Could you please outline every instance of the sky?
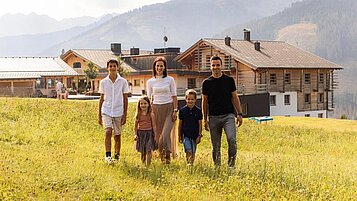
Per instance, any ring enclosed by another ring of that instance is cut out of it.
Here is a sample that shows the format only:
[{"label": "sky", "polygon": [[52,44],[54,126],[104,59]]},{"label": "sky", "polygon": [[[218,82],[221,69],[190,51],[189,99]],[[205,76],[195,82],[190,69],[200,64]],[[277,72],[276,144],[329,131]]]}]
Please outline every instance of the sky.
[{"label": "sky", "polygon": [[66,18],[85,16],[99,17],[105,14],[118,13],[123,13],[142,6],[157,3],[164,3],[170,0],[8,0],[6,1],[1,1],[0,12],[0,16],[7,14],[18,14],[16,13],[28,14],[33,12],[42,15],[47,15],[55,19],[60,20]]}]

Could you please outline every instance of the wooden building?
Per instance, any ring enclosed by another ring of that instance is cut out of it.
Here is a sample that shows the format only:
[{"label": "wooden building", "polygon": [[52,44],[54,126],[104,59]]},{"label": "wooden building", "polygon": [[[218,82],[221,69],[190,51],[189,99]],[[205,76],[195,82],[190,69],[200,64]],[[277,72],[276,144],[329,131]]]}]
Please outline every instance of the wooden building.
[{"label": "wooden building", "polygon": [[56,81],[61,81],[64,85],[66,87],[70,86],[70,80],[79,75],[76,72],[62,60],[60,58],[44,57],[0,57],[0,96],[32,97],[42,96],[53,97],[54,95]]},{"label": "wooden building", "polygon": [[[111,49],[103,50],[90,49],[70,50],[60,57],[79,74],[78,78],[74,80],[77,88],[84,88],[86,79],[83,71],[87,66],[89,62],[93,62],[98,67],[99,71],[98,77],[92,81],[92,89],[94,93],[98,91],[99,82],[107,75],[106,65],[106,61],[112,58],[116,58],[120,57],[123,61],[122,66],[127,72],[125,76],[129,83],[132,94],[137,95],[146,94],[146,82],[153,76],[152,71],[152,65],[155,58],[159,56],[165,57],[168,62],[168,74],[174,78],[176,82],[178,93],[182,95],[187,88],[194,88],[199,87],[201,81],[210,74],[208,73],[202,73],[183,68],[180,62],[178,62],[174,59],[180,54],[180,48],[171,47],[163,48],[157,48],[152,51],[143,51],[138,48],[130,48],[130,50],[121,50],[121,44],[113,43],[111,45]],[[197,79],[197,77],[201,77],[201,79]]]},{"label": "wooden building", "polygon": [[[176,60],[182,63],[185,68],[201,73],[210,72],[210,56],[217,55],[221,57],[223,61],[223,72],[234,78],[240,96],[269,93],[270,116],[298,116],[327,117],[328,111],[334,108],[334,90],[337,86],[335,70],[342,69],[342,67],[336,64],[293,46],[287,43],[279,41],[254,41],[250,40],[250,30],[245,30],[243,40],[233,40],[228,36],[224,39],[201,39],[176,58]],[[243,109],[246,115],[249,116],[249,109],[261,103],[257,102],[247,102],[243,103]]]}]

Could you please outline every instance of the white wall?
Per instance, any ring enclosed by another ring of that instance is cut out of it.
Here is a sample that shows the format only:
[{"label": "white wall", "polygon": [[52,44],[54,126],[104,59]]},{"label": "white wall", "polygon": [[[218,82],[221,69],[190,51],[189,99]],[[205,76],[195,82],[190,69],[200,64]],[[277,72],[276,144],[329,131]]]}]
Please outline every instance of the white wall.
[{"label": "white wall", "polygon": [[[318,114],[322,114],[322,118],[326,118],[326,110],[310,111],[301,112],[297,112],[297,92],[289,92],[283,93],[273,92],[275,93],[270,93],[270,95],[275,95],[276,97],[276,105],[274,106],[270,106],[270,115],[273,116],[304,116],[309,113],[310,117],[318,117]],[[290,105],[285,105],[284,102],[284,96],[286,95],[290,95]]]}]

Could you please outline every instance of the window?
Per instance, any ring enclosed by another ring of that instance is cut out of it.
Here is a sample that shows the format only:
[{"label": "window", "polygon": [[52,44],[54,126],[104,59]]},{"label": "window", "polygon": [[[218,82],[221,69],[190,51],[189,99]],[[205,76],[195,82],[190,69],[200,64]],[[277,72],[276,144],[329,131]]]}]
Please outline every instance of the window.
[{"label": "window", "polygon": [[287,84],[291,84],[291,74],[290,73],[286,73],[284,77],[284,83]]},{"label": "window", "polygon": [[305,100],[304,98],[305,103],[306,103],[310,104],[311,102],[311,94],[305,94]]},{"label": "window", "polygon": [[305,84],[310,84],[311,82],[311,74],[310,73],[306,73],[305,75],[305,79],[303,80],[305,80]]},{"label": "window", "polygon": [[196,78],[188,78],[187,81],[187,87],[188,89],[192,89],[196,88]]},{"label": "window", "polygon": [[310,117],[310,114],[305,114],[305,117]]},{"label": "window", "polygon": [[318,113],[318,118],[323,118],[323,113]]},{"label": "window", "polygon": [[73,64],[73,68],[81,68],[81,63],[79,62],[74,62]]},{"label": "window", "polygon": [[276,106],[276,96],[275,95],[271,95],[270,98],[270,106]]},{"label": "window", "polygon": [[324,75],[325,74],[321,73],[319,75],[319,83],[323,83],[324,81]]},{"label": "window", "polygon": [[276,85],[277,83],[277,78],[276,74],[270,74],[270,85]]},{"label": "window", "polygon": [[318,98],[319,98],[318,101],[319,103],[323,103],[324,101],[324,94],[323,93],[319,93]]},{"label": "window", "polygon": [[137,79],[135,80],[134,81],[134,86],[136,87],[140,87],[140,81],[141,80]]},{"label": "window", "polygon": [[284,95],[284,104],[286,105],[290,105],[290,95]]}]

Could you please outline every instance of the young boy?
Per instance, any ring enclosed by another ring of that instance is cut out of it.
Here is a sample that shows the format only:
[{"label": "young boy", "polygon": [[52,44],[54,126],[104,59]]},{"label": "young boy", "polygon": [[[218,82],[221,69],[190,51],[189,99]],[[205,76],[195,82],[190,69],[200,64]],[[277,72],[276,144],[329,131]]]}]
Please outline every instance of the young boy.
[{"label": "young boy", "polygon": [[121,135],[122,127],[126,122],[128,102],[128,98],[129,90],[127,81],[118,74],[118,61],[115,59],[110,59],[107,63],[108,76],[100,81],[99,90],[100,95],[98,117],[98,123],[104,126],[105,132],[105,147],[106,153],[105,158],[105,162],[109,164],[113,162],[111,155],[111,141],[112,135],[114,132],[115,147],[115,151],[114,160],[119,160],[120,151],[121,143]]},{"label": "young boy", "polygon": [[186,155],[186,158],[188,165],[193,165],[195,158],[196,148],[197,144],[199,144],[201,140],[202,134],[202,110],[195,105],[197,99],[197,95],[196,90],[190,89],[185,92],[185,97],[186,105],[179,110],[179,124],[178,128],[179,142],[183,143]]}]

